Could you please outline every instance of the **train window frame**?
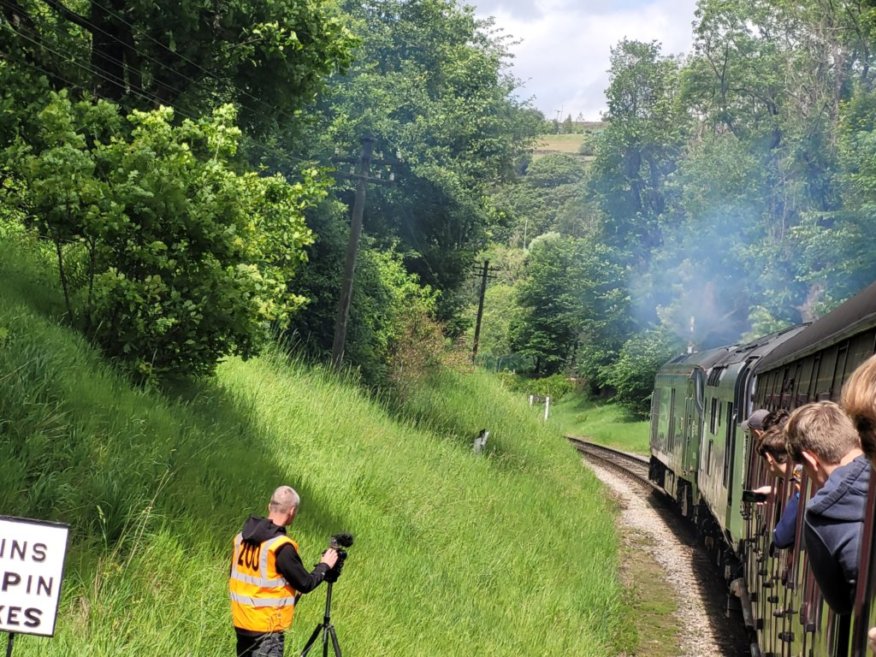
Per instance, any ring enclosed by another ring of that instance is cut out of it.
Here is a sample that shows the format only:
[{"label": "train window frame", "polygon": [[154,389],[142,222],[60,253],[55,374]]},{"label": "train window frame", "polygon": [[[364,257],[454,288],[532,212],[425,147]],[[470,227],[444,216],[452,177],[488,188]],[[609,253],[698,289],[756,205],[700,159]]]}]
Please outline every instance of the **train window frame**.
[{"label": "train window frame", "polygon": [[735,435],[733,418],[734,404],[731,400],[726,403],[726,415],[725,454],[723,468],[723,487],[728,490],[728,505],[731,505],[732,495],[732,483],[730,475],[732,471],[735,458]]},{"label": "train window frame", "polygon": [[714,435],[717,433],[718,400],[716,396],[713,396],[710,401],[710,433]]},{"label": "train window frame", "polygon": [[822,355],[820,351],[813,357],[813,366],[811,371],[807,393],[807,398],[811,400],[815,399],[817,392],[817,383],[820,373],[822,361]]},{"label": "train window frame", "polygon": [[[834,364],[834,369],[830,391],[831,398],[838,397],[845,377],[845,372],[848,362],[849,348],[850,346],[849,339],[837,346],[837,352]],[[842,359],[842,364],[839,363]]]}]

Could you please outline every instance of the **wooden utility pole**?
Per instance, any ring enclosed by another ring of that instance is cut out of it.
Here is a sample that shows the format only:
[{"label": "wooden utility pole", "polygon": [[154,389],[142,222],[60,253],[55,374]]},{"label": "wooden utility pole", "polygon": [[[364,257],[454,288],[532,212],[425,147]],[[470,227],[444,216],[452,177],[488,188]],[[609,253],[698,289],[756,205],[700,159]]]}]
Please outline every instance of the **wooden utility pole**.
[{"label": "wooden utility pole", "polygon": [[483,264],[481,278],[481,284],[475,330],[471,358],[474,364],[477,354],[482,320],[486,288],[487,284],[489,268],[489,260],[485,260]]},{"label": "wooden utility pole", "polygon": [[369,178],[373,141],[371,137],[362,137],[362,148],[356,176],[357,185],[351,221],[350,234],[348,242],[334,333],[332,352],[332,367],[339,370],[343,360],[356,261],[359,241],[361,236],[365,201],[366,184]]}]

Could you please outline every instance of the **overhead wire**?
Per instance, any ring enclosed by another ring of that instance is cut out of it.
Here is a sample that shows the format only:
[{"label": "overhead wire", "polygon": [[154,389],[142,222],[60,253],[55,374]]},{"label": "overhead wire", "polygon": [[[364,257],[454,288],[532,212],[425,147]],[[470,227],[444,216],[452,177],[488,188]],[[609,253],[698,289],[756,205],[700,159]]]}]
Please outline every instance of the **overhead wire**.
[{"label": "overhead wire", "polygon": [[[175,51],[148,34],[144,32],[143,36],[150,41],[179,59],[187,63],[208,76],[221,83],[222,79],[217,74]],[[91,0],[91,2],[105,11],[111,16],[115,18],[132,30],[133,35],[137,28],[131,23],[126,20],[119,14],[97,0]],[[277,114],[281,114],[282,110],[271,105],[259,98],[251,94],[244,89],[238,89],[242,94],[261,104],[265,107]],[[175,71],[179,75],[194,84],[198,84],[197,81],[179,72]],[[247,106],[241,101],[239,101],[241,105],[250,111],[254,112],[253,108]],[[166,64],[160,63],[166,67]]]},{"label": "overhead wire", "polygon": [[[122,81],[114,78],[99,70],[78,60],[71,55],[67,55],[21,32],[10,26],[17,36],[31,43],[84,70],[91,75],[97,76],[127,92],[139,97],[151,103],[155,103],[158,99],[135,89],[127,89]],[[46,70],[30,62],[22,63],[39,68],[48,75],[64,81],[72,86],[82,88],[82,84],[70,82],[57,74]],[[179,114],[194,121],[198,120],[193,116],[181,110],[174,108]],[[13,8],[15,7],[7,0],[0,0],[0,4]],[[8,61],[13,61],[7,57],[3,57]]]},{"label": "overhead wire", "polygon": [[[117,79],[89,63],[85,63],[71,55],[67,55],[52,47],[19,31],[7,22],[8,27],[16,36],[25,40],[38,47],[42,48],[58,57],[63,61],[71,63],[89,74],[100,78],[114,85],[124,91],[140,98],[152,105],[160,105],[164,101],[153,94],[149,94],[141,89],[129,88],[123,80]],[[318,160],[302,158],[281,150],[273,146],[252,139],[251,144],[253,148],[280,161],[292,161],[304,164],[321,166]],[[74,82],[33,62],[16,60],[3,56],[4,60],[32,67],[52,78],[57,79],[74,88],[79,88],[103,99],[117,102],[117,99],[108,98],[97,93],[92,89],[88,89],[80,83]],[[177,107],[173,107],[174,112],[197,123],[197,117]],[[16,8],[9,0],[0,0],[0,4],[12,8]],[[115,40],[130,49],[122,40]],[[180,90],[170,87],[177,95]]]},{"label": "overhead wire", "polygon": [[[165,62],[163,62],[98,26],[88,19],[76,13],[76,20],[92,33],[97,32],[107,37],[141,59],[149,61],[170,72],[195,86],[203,86],[205,81],[195,79],[171,67]],[[216,81],[222,83],[222,79],[216,74],[192,62],[149,36],[144,35],[170,54],[187,62],[194,66]],[[182,90],[171,85],[153,76],[153,82],[174,94],[174,98],[181,94]],[[93,0],[93,4],[98,5],[129,27],[134,35],[135,27],[103,5]],[[258,102],[277,114],[283,113],[280,109],[272,106],[251,95],[247,94]],[[238,105],[251,112],[256,113],[255,109],[238,99]],[[99,56],[106,61],[113,61],[110,57],[98,51]],[[4,3],[9,7],[14,7],[10,3]],[[240,90],[245,94],[245,90]]]}]

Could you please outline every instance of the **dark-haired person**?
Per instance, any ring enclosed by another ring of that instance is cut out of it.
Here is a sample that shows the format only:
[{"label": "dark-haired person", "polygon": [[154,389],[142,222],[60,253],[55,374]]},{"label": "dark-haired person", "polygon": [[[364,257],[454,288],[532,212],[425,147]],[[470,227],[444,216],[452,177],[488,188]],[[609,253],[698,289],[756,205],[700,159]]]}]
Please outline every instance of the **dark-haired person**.
[{"label": "dark-haired person", "polygon": [[785,549],[793,547],[795,540],[797,521],[797,514],[800,496],[799,483],[793,473],[788,454],[783,427],[774,425],[765,431],[756,448],[758,454],[766,460],[769,470],[779,479],[788,480],[794,490],[786,503],[781,516],[773,531],[773,543],[776,548]]},{"label": "dark-haired person", "polygon": [[309,573],[305,568],[298,553],[298,544],[287,536],[285,528],[293,522],[301,500],[295,490],[288,486],[281,486],[274,491],[269,503],[267,517],[250,516],[234,539],[229,584],[233,624],[236,632],[238,657],[282,657],[284,650],[284,633],[292,624],[297,595],[309,592],[318,586],[339,558],[337,552],[330,548],[323,554],[321,562]]},{"label": "dark-haired person", "polygon": [[787,421],[790,415],[789,411],[785,409],[778,409],[774,411],[770,411],[763,421],[762,425],[765,432],[775,427],[783,428]]},{"label": "dark-haired person", "polygon": [[819,489],[806,505],[803,534],[810,565],[826,602],[837,614],[849,614],[852,610],[855,587],[858,576],[858,564],[871,468],[861,448],[860,439],[851,420],[836,403],[825,401],[801,406],[792,413],[785,427],[788,451],[794,461],[802,464],[804,469]]},{"label": "dark-haired person", "polygon": [[[876,468],[876,354],[859,365],[849,378],[843,387],[841,399],[841,405],[849,416],[858,431],[863,450],[870,460],[872,467]],[[876,652],[876,627],[872,627],[869,632],[868,637],[871,651]]]}]

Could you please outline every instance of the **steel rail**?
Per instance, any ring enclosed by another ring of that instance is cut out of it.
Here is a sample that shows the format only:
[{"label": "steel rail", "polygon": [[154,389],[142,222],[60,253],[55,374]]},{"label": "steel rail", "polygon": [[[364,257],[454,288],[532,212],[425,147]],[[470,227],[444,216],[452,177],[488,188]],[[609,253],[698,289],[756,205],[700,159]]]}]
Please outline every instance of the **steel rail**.
[{"label": "steel rail", "polygon": [[649,479],[649,460],[642,456],[621,451],[571,436],[566,436],[567,440],[574,445],[577,450],[588,459],[622,472],[648,485],[653,486]]}]

